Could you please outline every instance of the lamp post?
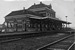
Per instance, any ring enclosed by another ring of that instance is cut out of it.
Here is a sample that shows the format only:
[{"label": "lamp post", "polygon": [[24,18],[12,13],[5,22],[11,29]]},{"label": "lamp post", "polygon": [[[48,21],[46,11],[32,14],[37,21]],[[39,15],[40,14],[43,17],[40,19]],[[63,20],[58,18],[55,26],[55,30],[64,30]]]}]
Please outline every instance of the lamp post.
[{"label": "lamp post", "polygon": [[[69,16],[65,16],[66,18],[66,23],[67,21],[67,17]],[[66,24],[66,30],[67,28],[67,22]]]}]

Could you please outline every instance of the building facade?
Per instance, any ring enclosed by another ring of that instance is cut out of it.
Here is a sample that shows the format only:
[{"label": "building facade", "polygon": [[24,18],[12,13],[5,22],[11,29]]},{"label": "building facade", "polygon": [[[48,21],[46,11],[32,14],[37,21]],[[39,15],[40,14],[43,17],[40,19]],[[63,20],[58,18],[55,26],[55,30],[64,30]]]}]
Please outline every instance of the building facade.
[{"label": "building facade", "polygon": [[61,30],[63,28],[63,24],[70,24],[70,22],[63,21],[55,17],[57,16],[55,15],[56,13],[52,8],[51,4],[49,5],[43,4],[45,3],[40,2],[40,4],[35,4],[34,2],[34,5],[33,5],[27,9],[26,10],[24,6],[23,10],[12,11],[12,12],[5,16],[5,20],[4,24],[6,25],[6,30],[7,32],[12,31],[46,31],[57,30]]}]

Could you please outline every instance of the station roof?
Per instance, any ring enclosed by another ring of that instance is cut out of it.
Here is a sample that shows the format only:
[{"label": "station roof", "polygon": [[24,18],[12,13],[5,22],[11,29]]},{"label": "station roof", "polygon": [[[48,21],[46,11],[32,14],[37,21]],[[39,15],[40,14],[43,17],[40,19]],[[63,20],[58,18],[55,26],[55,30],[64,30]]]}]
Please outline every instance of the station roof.
[{"label": "station roof", "polygon": [[56,12],[52,9],[52,5],[51,4],[49,5],[43,4],[45,3],[40,2],[40,4],[35,4],[34,2],[34,5],[33,5],[27,9],[33,11],[38,11],[48,9],[54,12]]},{"label": "station roof", "polygon": [[43,19],[48,19],[60,22],[62,23],[71,24],[70,22],[63,21],[57,18],[49,17],[30,17],[30,18],[42,20]]},{"label": "station roof", "polygon": [[35,19],[41,19],[39,20],[44,19],[49,19],[60,22],[64,23],[71,24],[70,22],[63,21],[57,18],[49,17],[44,17],[40,14],[36,12],[28,11],[30,10],[20,10],[16,11],[13,11],[6,16],[7,17],[16,15],[29,14],[36,16],[37,17],[29,17]]},{"label": "station roof", "polygon": [[29,14],[33,15],[42,16],[42,15],[36,12],[31,11],[24,9],[26,10],[21,10],[13,11],[4,17],[7,17],[17,15]]},{"label": "station roof", "polygon": [[[49,5],[43,4],[45,3],[40,2],[40,4],[35,4],[30,7],[27,9],[20,10],[14,11],[13,11],[7,15],[5,17],[17,15],[28,14],[36,15],[39,16],[43,16],[39,13],[37,12],[39,11],[35,12],[34,10],[37,10],[37,8],[43,9],[41,11],[49,9],[50,10],[54,12],[55,12],[52,8],[51,4]],[[29,9],[33,9],[33,11],[32,11]]]},{"label": "station roof", "polygon": [[[57,18],[49,17],[43,17],[40,13],[32,11],[28,10],[31,9],[39,8],[46,7],[51,9],[53,7],[50,5],[46,5],[41,2],[39,3],[41,4],[35,4],[30,7],[27,9],[20,10],[14,11],[13,11],[4,17],[8,17],[17,15],[30,14],[35,16],[37,17],[29,17],[35,19],[41,19],[39,20],[44,19],[49,19],[60,22],[64,23],[71,24],[70,22],[63,21]],[[53,11],[53,10],[52,9],[52,11]]]},{"label": "station roof", "polygon": [[27,9],[32,9],[39,8],[46,7],[51,8],[51,4],[49,5],[43,4],[45,3],[40,2],[40,4],[37,4],[33,3],[35,4],[30,7]]}]

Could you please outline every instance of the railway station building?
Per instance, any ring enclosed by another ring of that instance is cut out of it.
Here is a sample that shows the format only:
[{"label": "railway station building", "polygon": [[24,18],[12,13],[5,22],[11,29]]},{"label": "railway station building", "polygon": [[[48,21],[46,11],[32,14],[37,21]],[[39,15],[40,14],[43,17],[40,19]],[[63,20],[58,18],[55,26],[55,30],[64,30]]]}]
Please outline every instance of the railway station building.
[{"label": "railway station building", "polygon": [[49,5],[43,4],[45,3],[40,2],[39,4],[35,4],[35,3],[27,9],[26,10],[24,6],[22,10],[18,10],[10,12],[9,14],[5,16],[5,20],[4,24],[6,25],[6,30],[9,31],[45,31],[58,30],[62,30],[65,23],[66,24],[72,24],[69,22],[63,21],[57,18],[56,17],[56,12],[52,9],[52,5],[51,4]]}]

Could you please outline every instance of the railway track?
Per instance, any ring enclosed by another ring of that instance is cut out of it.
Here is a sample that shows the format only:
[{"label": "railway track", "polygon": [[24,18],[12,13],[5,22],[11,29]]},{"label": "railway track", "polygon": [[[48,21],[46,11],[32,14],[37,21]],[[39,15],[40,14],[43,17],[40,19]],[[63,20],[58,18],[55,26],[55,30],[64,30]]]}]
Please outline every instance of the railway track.
[{"label": "railway track", "polygon": [[[0,35],[0,43],[9,42],[18,40],[28,38],[41,36],[45,36],[46,35],[38,34],[31,34],[25,35],[26,34],[22,35],[14,35],[10,36],[12,35],[9,36],[5,36],[1,37]],[[56,37],[56,38],[60,38],[58,37],[60,36]],[[55,33],[54,35],[56,36]],[[67,36],[66,34],[65,36]],[[63,37],[64,37],[64,36],[63,35]]]},{"label": "railway track", "polygon": [[[26,35],[28,36],[21,35],[23,36],[19,35],[21,36],[7,36],[9,37],[5,36],[7,37],[0,38],[0,43],[5,43],[15,41],[23,39],[31,37],[29,38],[34,37],[36,37],[36,35]],[[55,37],[51,37],[51,39],[54,38],[54,39],[58,39],[62,38],[66,36],[69,36],[67,35],[62,35],[64,36],[60,35],[56,35],[54,34]],[[61,34],[61,33],[60,32],[60,34]],[[58,36],[58,37],[57,38],[57,36]],[[61,37],[60,38],[60,36],[61,36]]]},{"label": "railway track", "polygon": [[[33,34],[30,33],[31,34],[27,34],[21,33],[23,34],[19,33],[21,34],[16,33],[15,35],[15,33],[11,34],[1,34],[0,37],[0,43],[12,41],[19,40],[25,38],[33,37],[42,36],[43,34],[44,33],[40,34],[34,34],[36,32],[31,33]],[[47,32],[46,36],[48,34]],[[28,32],[27,31],[27,33],[28,33]],[[70,33],[70,32],[69,31],[69,33]],[[51,34],[51,33],[50,32],[50,34]]]},{"label": "railway track", "polygon": [[[10,38],[10,37],[4,38],[4,40],[2,39],[2,41],[0,40],[0,44],[1,44],[0,46],[1,46],[2,48],[6,48],[8,50],[9,48],[13,49],[14,46],[19,46],[19,48],[22,47],[20,45],[25,45],[23,46],[24,47],[24,50],[35,50],[45,45],[53,42],[68,36],[67,37],[72,34],[58,33],[57,34],[49,35],[49,36],[48,35],[46,36],[46,35],[45,36],[35,37],[34,36],[32,38],[30,38],[30,35],[29,38],[26,38],[21,36],[21,37],[14,38],[14,37],[13,38],[12,37]],[[13,46],[13,44],[15,45]],[[12,48],[10,46],[12,46]],[[1,50],[3,50],[0,48]],[[20,50],[22,50],[21,48]],[[14,42],[17,42],[17,43]],[[23,44],[20,43],[23,43]],[[32,42],[34,42],[32,43]],[[17,43],[19,43],[17,44]],[[11,44],[9,45],[9,44]],[[27,46],[29,46],[27,47]],[[16,45],[15,44],[16,44]],[[8,45],[8,46],[7,45]],[[16,47],[15,47],[16,48]]]},{"label": "railway track", "polygon": [[74,40],[74,34],[72,35],[70,35],[61,39],[51,43],[41,47],[36,50],[70,50],[75,43]]}]

